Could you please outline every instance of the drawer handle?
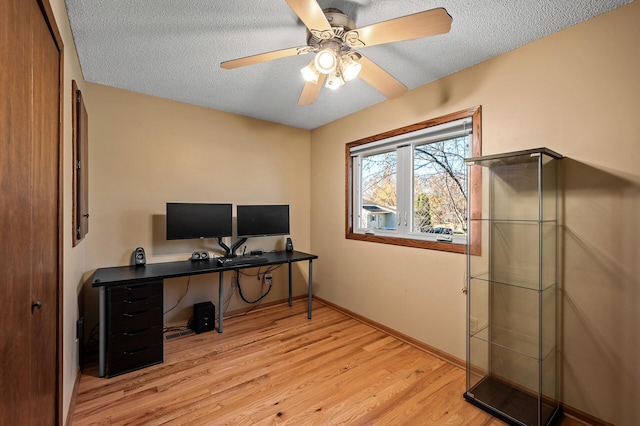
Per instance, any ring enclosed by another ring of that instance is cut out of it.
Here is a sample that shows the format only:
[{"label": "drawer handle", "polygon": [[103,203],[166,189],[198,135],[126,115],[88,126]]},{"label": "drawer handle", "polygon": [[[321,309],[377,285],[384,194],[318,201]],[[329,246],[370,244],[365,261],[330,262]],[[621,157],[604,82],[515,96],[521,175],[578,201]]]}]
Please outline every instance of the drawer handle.
[{"label": "drawer handle", "polygon": [[147,310],[141,310],[143,311],[139,311],[128,313],[124,313],[123,315],[127,317],[133,317],[141,315],[149,311]]},{"label": "drawer handle", "polygon": [[134,291],[147,286],[147,284],[139,284],[141,285],[124,286],[124,289],[128,291]]},{"label": "drawer handle", "polygon": [[124,299],[123,302],[126,303],[131,304],[140,302],[148,299],[148,297],[142,297],[140,298],[128,299]]},{"label": "drawer handle", "polygon": [[123,354],[126,355],[133,355],[146,350],[147,348],[146,346],[135,350],[129,351],[124,351]]},{"label": "drawer handle", "polygon": [[150,329],[148,328],[138,330],[125,332],[123,334],[126,336],[133,336],[141,334]]}]

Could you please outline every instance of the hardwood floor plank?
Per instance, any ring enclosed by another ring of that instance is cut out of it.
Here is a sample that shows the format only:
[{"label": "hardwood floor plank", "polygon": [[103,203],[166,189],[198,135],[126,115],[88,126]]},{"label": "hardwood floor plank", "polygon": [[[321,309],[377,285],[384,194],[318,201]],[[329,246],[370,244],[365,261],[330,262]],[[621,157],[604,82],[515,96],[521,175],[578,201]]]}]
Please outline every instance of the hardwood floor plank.
[{"label": "hardwood floor plank", "polygon": [[502,425],[499,421],[464,400],[465,374],[464,370],[318,302],[313,303],[313,320],[306,319],[306,301],[300,299],[290,308],[286,304],[257,309],[248,314],[225,320],[225,333],[209,332],[164,342],[164,363],[112,378],[97,378],[97,368],[89,368],[81,375],[72,425],[270,425],[274,424],[351,425],[391,424],[398,425]]}]

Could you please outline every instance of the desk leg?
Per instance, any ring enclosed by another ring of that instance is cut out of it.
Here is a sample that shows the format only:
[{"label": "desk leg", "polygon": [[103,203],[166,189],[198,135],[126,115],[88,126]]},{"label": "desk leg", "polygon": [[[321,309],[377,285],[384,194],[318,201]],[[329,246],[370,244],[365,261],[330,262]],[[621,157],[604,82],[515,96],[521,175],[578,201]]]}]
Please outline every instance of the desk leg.
[{"label": "desk leg", "polygon": [[288,303],[291,308],[292,305],[292,263],[290,262],[288,262],[288,280],[289,296]]},{"label": "desk leg", "polygon": [[312,259],[310,259],[309,262],[309,273],[308,292],[308,319],[312,319]]},{"label": "desk leg", "polygon": [[106,377],[106,306],[106,286],[101,286],[99,290],[99,377]]},{"label": "desk leg", "polygon": [[218,317],[219,315],[218,324],[218,333],[222,333],[223,329],[223,280],[224,274],[221,270],[221,272],[219,272],[219,287],[218,310]]}]

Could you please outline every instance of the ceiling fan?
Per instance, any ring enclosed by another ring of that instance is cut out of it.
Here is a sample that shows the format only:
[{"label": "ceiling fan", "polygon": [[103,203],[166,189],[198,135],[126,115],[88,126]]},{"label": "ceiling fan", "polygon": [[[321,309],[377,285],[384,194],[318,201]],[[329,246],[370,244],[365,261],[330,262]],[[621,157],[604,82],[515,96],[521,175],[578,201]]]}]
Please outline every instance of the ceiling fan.
[{"label": "ceiling fan", "polygon": [[305,83],[298,104],[305,105],[314,103],[325,80],[328,88],[335,89],[358,76],[388,98],[392,99],[401,96],[408,88],[380,67],[357,51],[359,48],[393,42],[420,38],[449,32],[451,26],[452,18],[444,8],[437,8],[385,21],[355,29],[355,22],[339,10],[333,8],[322,10],[315,0],[285,0],[307,28],[307,45],[279,50],[231,60],[221,63],[222,68],[231,69],[296,55],[315,53],[314,59],[301,70]]}]

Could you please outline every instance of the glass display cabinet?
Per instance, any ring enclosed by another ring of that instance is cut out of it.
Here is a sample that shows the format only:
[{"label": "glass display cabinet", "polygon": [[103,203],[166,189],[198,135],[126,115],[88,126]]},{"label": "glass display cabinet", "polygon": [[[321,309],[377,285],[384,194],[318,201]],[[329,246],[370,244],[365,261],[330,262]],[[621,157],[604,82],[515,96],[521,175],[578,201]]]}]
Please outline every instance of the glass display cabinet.
[{"label": "glass display cabinet", "polygon": [[468,227],[470,241],[481,241],[476,250],[467,250],[467,374],[465,399],[511,425],[545,425],[553,423],[559,411],[557,383],[558,359],[557,344],[558,262],[557,256],[558,234],[558,204],[557,189],[558,161],[562,156],[545,148],[465,159],[470,169],[481,168],[483,193],[470,191],[470,196],[483,196],[482,211],[470,212]]}]

